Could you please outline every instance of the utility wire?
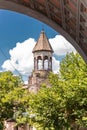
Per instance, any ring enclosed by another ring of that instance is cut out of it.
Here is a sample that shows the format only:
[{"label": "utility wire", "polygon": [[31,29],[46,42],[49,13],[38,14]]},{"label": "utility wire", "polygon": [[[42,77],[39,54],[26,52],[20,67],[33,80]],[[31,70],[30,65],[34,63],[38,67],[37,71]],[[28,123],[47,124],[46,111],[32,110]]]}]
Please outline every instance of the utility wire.
[{"label": "utility wire", "polygon": [[[10,64],[19,75],[22,76],[20,72],[15,68],[13,64],[9,61]],[[5,54],[3,50],[0,48],[0,50],[3,55],[7,60],[8,58]]]}]

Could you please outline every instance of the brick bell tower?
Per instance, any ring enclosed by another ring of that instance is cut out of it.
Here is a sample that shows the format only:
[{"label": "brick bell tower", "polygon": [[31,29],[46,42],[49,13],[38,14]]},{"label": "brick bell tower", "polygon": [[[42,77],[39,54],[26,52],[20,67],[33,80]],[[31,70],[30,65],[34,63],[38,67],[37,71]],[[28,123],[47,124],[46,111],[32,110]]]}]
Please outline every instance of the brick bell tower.
[{"label": "brick bell tower", "polygon": [[32,54],[33,52],[34,62],[34,69],[31,76],[29,77],[28,86],[30,91],[35,92],[36,92],[40,89],[41,83],[46,83],[46,79],[48,75],[48,73],[52,71],[52,58],[53,50],[44,31],[41,31],[40,37],[39,38],[34,48],[33,49]]}]

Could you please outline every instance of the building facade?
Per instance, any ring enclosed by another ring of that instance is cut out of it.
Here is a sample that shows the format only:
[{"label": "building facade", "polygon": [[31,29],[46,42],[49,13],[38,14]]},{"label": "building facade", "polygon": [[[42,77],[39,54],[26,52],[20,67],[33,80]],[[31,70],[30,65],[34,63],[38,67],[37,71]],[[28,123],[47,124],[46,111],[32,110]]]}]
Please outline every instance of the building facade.
[{"label": "building facade", "polygon": [[53,50],[44,31],[42,31],[38,40],[35,46],[35,48],[34,46],[32,53],[33,51],[34,63],[34,69],[31,76],[29,78],[28,83],[29,91],[36,92],[38,92],[39,88],[40,90],[41,84],[45,82],[46,84],[46,80],[49,73],[50,72],[52,71],[52,58]]}]

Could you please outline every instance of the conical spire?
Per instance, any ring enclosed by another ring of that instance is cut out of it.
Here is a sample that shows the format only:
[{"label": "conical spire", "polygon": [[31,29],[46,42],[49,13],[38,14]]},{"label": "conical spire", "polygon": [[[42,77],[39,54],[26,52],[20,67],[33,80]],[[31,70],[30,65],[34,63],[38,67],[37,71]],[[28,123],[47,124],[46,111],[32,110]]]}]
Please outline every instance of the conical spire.
[{"label": "conical spire", "polygon": [[48,40],[44,31],[41,31],[40,37],[39,38],[32,52],[35,53],[33,52],[42,51],[49,51],[53,53],[53,50]]}]

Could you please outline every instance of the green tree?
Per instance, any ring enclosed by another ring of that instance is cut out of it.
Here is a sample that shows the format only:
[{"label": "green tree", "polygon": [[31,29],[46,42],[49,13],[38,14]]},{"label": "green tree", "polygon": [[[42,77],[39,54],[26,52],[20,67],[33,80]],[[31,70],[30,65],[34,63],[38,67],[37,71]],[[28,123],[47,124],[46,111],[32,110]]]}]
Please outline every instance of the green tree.
[{"label": "green tree", "polygon": [[60,72],[62,80],[64,80],[65,83],[66,81],[66,88],[65,95],[67,96],[63,97],[66,99],[67,112],[69,108],[70,109],[69,116],[69,122],[71,119],[71,125],[73,121],[73,126],[77,127],[76,126],[78,123],[78,127],[87,127],[87,117],[86,119],[87,111],[87,101],[86,103],[87,95],[87,65],[82,58],[77,52],[77,54],[71,53],[70,55],[66,55],[66,58],[61,62],[60,67]]},{"label": "green tree", "polygon": [[9,71],[7,72],[0,72],[0,127],[4,126],[3,125],[3,121],[9,119],[9,118],[13,118],[15,114],[15,112],[17,112],[21,111],[21,112],[25,111],[26,107],[25,103],[26,103],[25,95],[27,95],[28,91],[27,92],[24,88],[23,90],[23,84],[22,80],[20,76],[17,76],[13,75],[13,73]]},{"label": "green tree", "polygon": [[72,130],[70,129],[76,130],[74,129],[78,130],[82,127],[87,127],[87,66],[79,54],[74,54],[73,53],[66,55],[66,56],[61,63],[60,68],[60,72],[59,74],[55,74],[51,73],[49,76],[49,80],[51,87],[45,86],[47,85],[42,85],[42,87],[40,91],[36,94],[32,94],[30,104],[30,111],[28,112],[34,113],[35,117],[33,119],[32,117],[34,124],[39,128],[37,129],[50,130]]},{"label": "green tree", "polygon": [[60,73],[62,78],[66,80],[78,79],[78,80],[85,77],[86,79],[87,75],[87,65],[82,58],[78,53],[75,54],[73,53],[69,54],[67,54],[65,58],[64,58],[60,64]]}]

